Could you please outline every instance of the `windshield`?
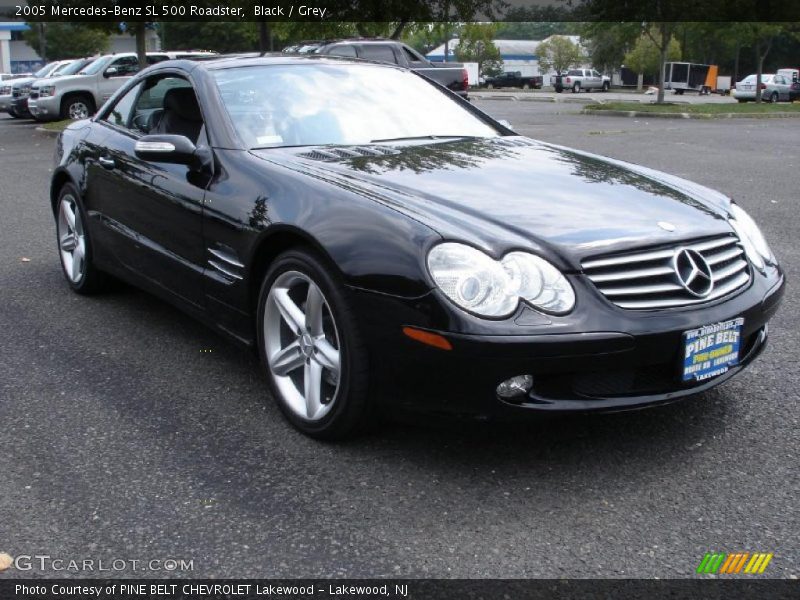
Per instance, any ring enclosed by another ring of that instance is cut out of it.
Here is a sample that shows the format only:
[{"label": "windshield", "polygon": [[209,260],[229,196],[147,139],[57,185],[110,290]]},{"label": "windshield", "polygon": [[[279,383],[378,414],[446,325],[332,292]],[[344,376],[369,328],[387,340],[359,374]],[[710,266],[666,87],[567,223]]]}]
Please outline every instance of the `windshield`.
[{"label": "windshield", "polygon": [[77,59],[68,64],[63,68],[58,71],[58,76],[64,76],[71,75],[75,74],[82,69],[86,68],[88,66],[85,59]]},{"label": "windshield", "polygon": [[249,148],[318,145],[353,145],[412,138],[445,137],[496,137],[497,131],[464,108],[433,84],[410,72],[375,65],[345,64],[309,64],[305,65],[278,65],[224,69],[213,72],[224,104],[239,135]]},{"label": "windshield", "polygon": [[102,59],[98,59],[94,61],[86,67],[81,70],[78,74],[85,75],[92,75],[96,74],[102,70],[110,61],[114,57],[110,57]]},{"label": "windshield", "polygon": [[34,73],[33,78],[44,78],[56,67],[57,63],[49,63]]}]

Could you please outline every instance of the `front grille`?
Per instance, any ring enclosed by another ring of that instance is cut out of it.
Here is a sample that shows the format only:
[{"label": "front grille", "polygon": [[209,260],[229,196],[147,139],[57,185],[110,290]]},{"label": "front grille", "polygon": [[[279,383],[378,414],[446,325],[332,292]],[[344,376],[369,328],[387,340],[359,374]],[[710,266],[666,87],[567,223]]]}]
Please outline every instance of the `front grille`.
[{"label": "front grille", "polygon": [[39,91],[35,89],[33,89],[30,94],[30,99],[34,99],[34,100],[39,98]]},{"label": "front grille", "polygon": [[21,91],[19,90],[13,90],[12,95],[15,98],[17,98],[21,96]]},{"label": "front grille", "polygon": [[[741,245],[733,234],[667,247],[657,248],[584,261],[582,265],[585,273],[603,295],[619,307],[627,309],[657,309],[698,304],[721,298],[738,290],[750,282],[750,270]],[[673,258],[682,249],[693,250],[701,254],[710,267],[714,284],[712,290],[706,297],[698,298],[687,291],[680,282],[673,266]]]}]

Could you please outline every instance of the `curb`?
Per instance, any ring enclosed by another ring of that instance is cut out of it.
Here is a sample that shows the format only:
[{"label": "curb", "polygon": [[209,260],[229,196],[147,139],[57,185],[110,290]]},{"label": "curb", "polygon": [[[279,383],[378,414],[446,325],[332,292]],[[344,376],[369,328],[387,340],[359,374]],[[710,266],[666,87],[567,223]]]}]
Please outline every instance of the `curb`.
[{"label": "curb", "polygon": [[56,137],[62,132],[47,129],[41,126],[36,126],[35,131],[45,134],[52,137]]},{"label": "curb", "polygon": [[599,110],[583,109],[580,114],[595,115],[602,116],[602,115],[622,117],[651,118],[696,119],[724,119],[747,118],[763,119],[774,118],[800,118],[800,112],[752,113],[719,113],[713,114],[691,113],[649,112],[641,111]]}]

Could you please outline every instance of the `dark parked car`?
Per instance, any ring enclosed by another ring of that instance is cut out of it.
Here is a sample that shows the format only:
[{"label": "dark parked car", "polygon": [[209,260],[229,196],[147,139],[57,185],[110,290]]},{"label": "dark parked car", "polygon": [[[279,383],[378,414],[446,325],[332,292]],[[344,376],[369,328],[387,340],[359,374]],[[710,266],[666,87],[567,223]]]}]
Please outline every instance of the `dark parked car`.
[{"label": "dark parked car", "polygon": [[469,83],[467,71],[461,63],[436,63],[432,62],[404,43],[388,39],[357,38],[336,40],[304,42],[284,49],[284,53],[318,54],[339,56],[385,62],[407,68],[421,74],[466,98],[468,94]]},{"label": "dark parked car", "polygon": [[489,77],[485,79],[484,86],[489,89],[498,88],[506,88],[511,87],[525,89],[541,89],[543,84],[543,76],[522,76],[521,72],[517,71],[515,72],[506,72],[496,77]]},{"label": "dark parked car", "polygon": [[760,353],[784,288],[784,275],[760,231],[744,210],[720,193],[657,171],[519,136],[454,94],[403,68],[334,57],[277,55],[268,57],[164,62],[138,73],[91,119],[70,125],[58,140],[51,194],[61,264],[68,284],[82,295],[99,291],[111,274],[172,302],[238,342],[258,348],[274,399],[293,424],[309,435],[332,438],[349,435],[387,405],[480,416],[519,416],[564,411],[612,411],[668,402],[707,390],[734,376]]}]

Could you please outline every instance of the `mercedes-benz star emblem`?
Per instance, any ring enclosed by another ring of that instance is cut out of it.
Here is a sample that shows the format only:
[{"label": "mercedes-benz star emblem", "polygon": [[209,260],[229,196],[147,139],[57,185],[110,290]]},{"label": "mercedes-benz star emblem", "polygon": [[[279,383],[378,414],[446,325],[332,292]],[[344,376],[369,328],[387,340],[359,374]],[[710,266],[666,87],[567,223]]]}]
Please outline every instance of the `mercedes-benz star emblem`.
[{"label": "mercedes-benz star emblem", "polygon": [[701,298],[708,296],[712,291],[714,286],[713,275],[710,267],[702,255],[698,252],[691,249],[683,248],[676,251],[673,260],[673,268],[677,276],[678,281],[691,295]]}]

